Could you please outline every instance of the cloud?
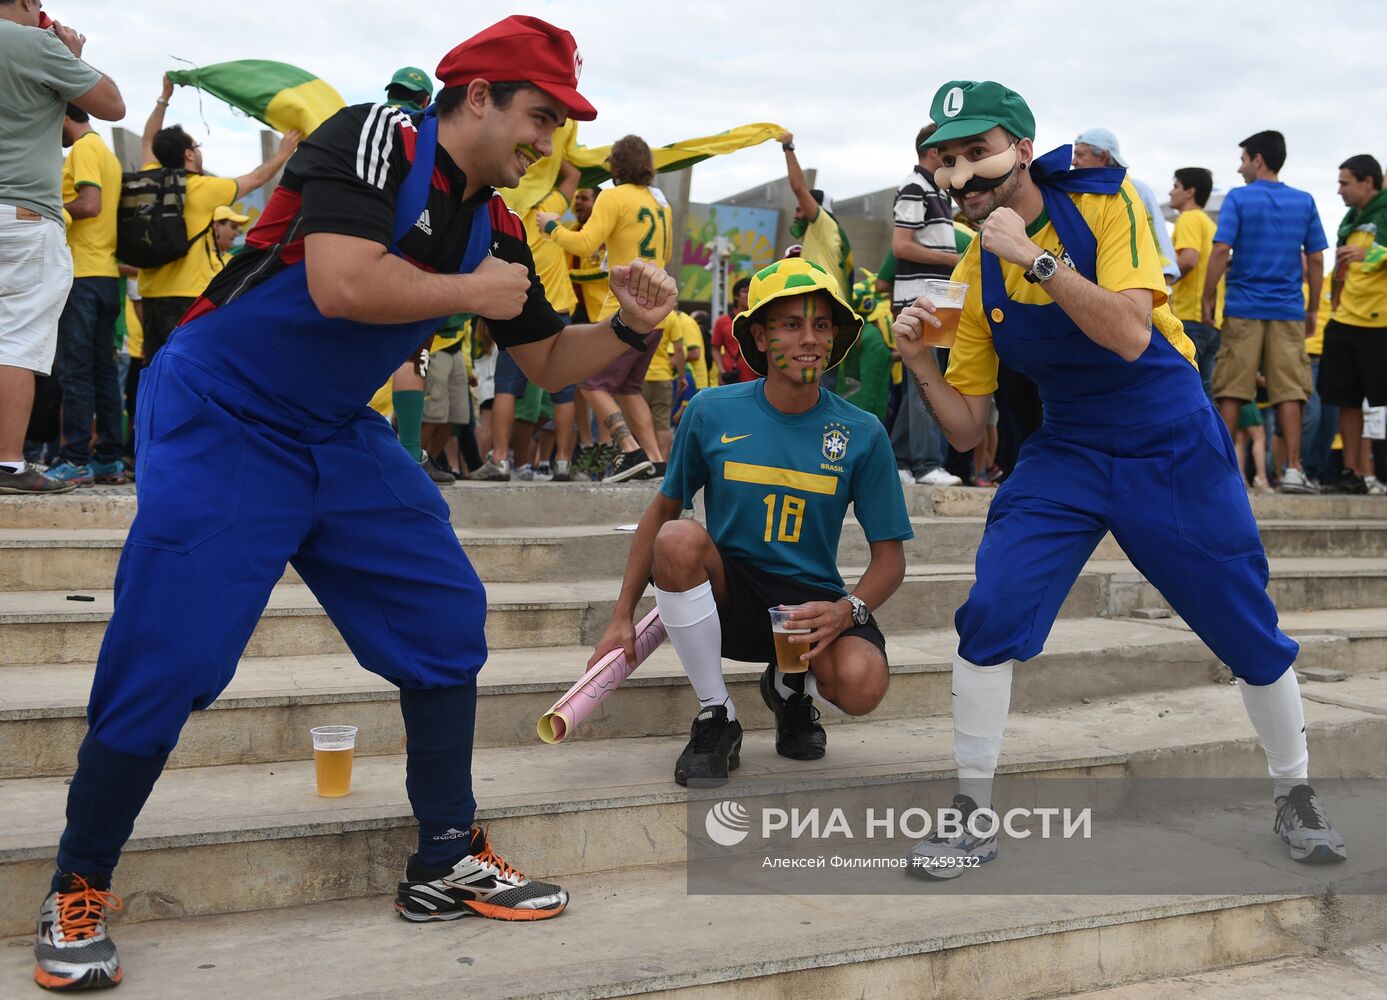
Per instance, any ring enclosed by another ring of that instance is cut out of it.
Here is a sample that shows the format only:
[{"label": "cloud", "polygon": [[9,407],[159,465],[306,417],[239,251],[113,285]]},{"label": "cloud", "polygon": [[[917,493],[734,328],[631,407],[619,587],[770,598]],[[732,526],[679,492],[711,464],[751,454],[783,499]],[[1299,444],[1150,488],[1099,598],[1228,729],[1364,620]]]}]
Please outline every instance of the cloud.
[{"label": "cloud", "polygon": [[[1387,79],[1376,65],[1387,31],[1361,1],[1329,0],[1312,8],[1294,0],[1266,0],[1254,8],[1189,0],[1142,6],[1080,0],[992,0],[952,5],[864,0],[858,4],[804,0],[776,10],[723,0],[687,4],[655,0],[541,0],[521,8],[401,5],[398,19],[384,16],[392,7],[364,0],[240,0],[233,20],[220,8],[129,0],[119,6],[93,0],[50,0],[52,13],[88,34],[88,59],[118,80],[132,112],[124,125],[138,133],[174,55],[200,63],[255,57],[293,62],[330,80],[351,102],[376,99],[392,71],[405,63],[432,69],[448,47],[514,9],[534,14],[573,30],[584,56],[583,90],[600,110],[599,120],[582,128],[583,141],[596,145],[635,131],[656,145],[753,121],[776,121],[795,131],[802,164],[819,168],[820,184],[839,198],[895,185],[911,165],[910,143],[939,84],[953,78],[995,78],[1024,93],[1037,115],[1042,150],[1069,141],[1084,127],[1102,123],[1117,133],[1136,173],[1163,194],[1176,167],[1208,165],[1222,190],[1237,184],[1237,141],[1264,127],[1286,132],[1290,154],[1283,180],[1313,192],[1330,231],[1343,209],[1334,192],[1339,161],[1364,150],[1387,159]],[[237,118],[210,99],[203,102],[204,130],[194,95],[180,90],[168,118],[192,127],[204,144],[208,167],[226,175],[245,171],[259,158],[258,123]],[[780,150],[772,144],[696,167],[693,196],[711,201],[784,173]]]}]

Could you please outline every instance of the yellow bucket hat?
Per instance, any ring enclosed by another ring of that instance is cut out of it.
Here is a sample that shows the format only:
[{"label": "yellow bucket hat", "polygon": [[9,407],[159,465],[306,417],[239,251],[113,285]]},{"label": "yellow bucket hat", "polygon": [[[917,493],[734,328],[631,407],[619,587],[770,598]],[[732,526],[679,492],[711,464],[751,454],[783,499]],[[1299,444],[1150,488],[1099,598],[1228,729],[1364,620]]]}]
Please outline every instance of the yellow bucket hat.
[{"label": "yellow bucket hat", "polygon": [[748,293],[748,309],[734,318],[733,331],[740,345],[743,358],[754,372],[763,377],[767,374],[766,354],[757,347],[751,332],[751,324],[758,311],[774,300],[821,291],[827,293],[833,301],[837,329],[825,370],[829,370],[840,363],[858,339],[863,321],[844,299],[836,281],[819,265],[802,258],[786,258],[768,265],[753,276]]}]

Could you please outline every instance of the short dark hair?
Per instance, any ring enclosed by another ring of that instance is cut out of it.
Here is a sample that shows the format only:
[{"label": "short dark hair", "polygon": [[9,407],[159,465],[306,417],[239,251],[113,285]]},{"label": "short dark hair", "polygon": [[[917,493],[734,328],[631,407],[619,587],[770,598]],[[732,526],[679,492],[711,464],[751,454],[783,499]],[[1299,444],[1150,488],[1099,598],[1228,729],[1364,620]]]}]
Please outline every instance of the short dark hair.
[{"label": "short dark hair", "polygon": [[429,100],[429,95],[427,91],[411,89],[403,84],[391,83],[386,88],[386,95],[389,100],[412,103],[422,107],[426,106]]},{"label": "short dark hair", "polygon": [[609,157],[610,168],[614,178],[622,182],[645,186],[649,185],[654,181],[655,175],[653,156],[647,143],[637,135],[628,135],[619,139],[612,145]]},{"label": "short dark hair", "polygon": [[69,103],[66,108],[65,113],[66,117],[74,121],[82,123],[87,123],[91,120],[89,114],[84,110],[74,104]]},{"label": "short dark hair", "polygon": [[182,169],[185,165],[185,153],[196,145],[192,137],[178,124],[160,130],[153,139],[152,149],[156,159],[166,169]]},{"label": "short dark hair", "polygon": [[749,292],[751,281],[750,277],[744,277],[739,280],[733,285],[732,292],[732,298],[734,299],[744,291]]},{"label": "short dark hair", "polygon": [[1278,174],[1287,158],[1285,136],[1277,130],[1266,130],[1257,133],[1240,142],[1239,146],[1246,151],[1248,158],[1253,159],[1260,154],[1267,169]]},{"label": "short dark hair", "polygon": [[1197,204],[1201,209],[1206,205],[1212,191],[1213,179],[1212,172],[1205,168],[1191,167],[1177,169],[1174,173],[1175,179],[1185,188],[1192,191]]},{"label": "short dark hair", "polygon": [[815,188],[810,190],[810,195],[817,204],[822,207],[825,200],[825,194],[822,189]]},{"label": "short dark hair", "polygon": [[1383,186],[1383,170],[1378,160],[1370,154],[1359,154],[1349,158],[1340,164],[1340,169],[1348,169],[1358,181],[1370,179],[1375,189],[1381,190]]},{"label": "short dark hair", "polygon": [[937,130],[938,126],[935,123],[931,122],[921,128],[917,133],[914,147],[917,152],[917,154],[923,152],[922,146]]},{"label": "short dark hair", "polygon": [[[491,100],[498,110],[506,110],[510,105],[515,95],[526,89],[540,89],[528,81],[503,81],[493,82],[487,81]],[[465,101],[467,85],[445,86],[438,94],[434,102],[437,113],[440,118],[453,114]]]}]

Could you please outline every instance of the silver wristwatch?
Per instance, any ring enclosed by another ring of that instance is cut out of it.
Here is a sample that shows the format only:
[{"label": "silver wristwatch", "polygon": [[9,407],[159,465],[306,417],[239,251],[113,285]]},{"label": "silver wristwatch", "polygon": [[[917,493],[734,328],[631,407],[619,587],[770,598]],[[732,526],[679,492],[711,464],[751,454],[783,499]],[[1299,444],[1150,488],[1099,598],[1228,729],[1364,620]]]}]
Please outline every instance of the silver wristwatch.
[{"label": "silver wristwatch", "polygon": [[1058,269],[1058,262],[1052,253],[1045,251],[1036,258],[1029,270],[1025,272],[1024,276],[1028,282],[1038,284],[1043,283],[1055,275]]},{"label": "silver wristwatch", "polygon": [[870,617],[870,610],[864,601],[854,595],[848,594],[845,599],[852,605],[852,618],[855,625],[860,626],[866,625]]}]

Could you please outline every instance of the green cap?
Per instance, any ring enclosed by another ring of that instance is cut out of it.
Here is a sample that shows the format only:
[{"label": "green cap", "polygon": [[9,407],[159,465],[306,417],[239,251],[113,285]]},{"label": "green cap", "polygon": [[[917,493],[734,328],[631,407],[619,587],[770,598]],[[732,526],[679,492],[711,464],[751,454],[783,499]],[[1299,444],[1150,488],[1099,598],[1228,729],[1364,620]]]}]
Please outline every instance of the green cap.
[{"label": "green cap", "polygon": [[925,149],[947,141],[964,138],[985,132],[999,125],[1020,138],[1035,139],[1035,118],[1023,98],[1014,91],[995,82],[958,80],[946,83],[936,92],[931,107],[931,118],[939,127],[919,148]]},{"label": "green cap", "polygon": [[411,90],[427,93],[432,98],[434,90],[433,80],[425,71],[419,68],[406,66],[396,71],[390,80],[389,85],[401,85]]}]

